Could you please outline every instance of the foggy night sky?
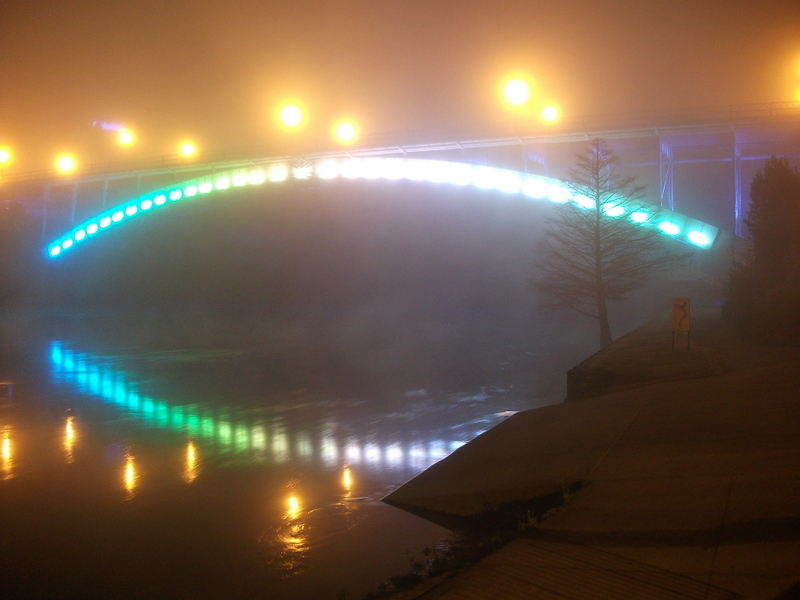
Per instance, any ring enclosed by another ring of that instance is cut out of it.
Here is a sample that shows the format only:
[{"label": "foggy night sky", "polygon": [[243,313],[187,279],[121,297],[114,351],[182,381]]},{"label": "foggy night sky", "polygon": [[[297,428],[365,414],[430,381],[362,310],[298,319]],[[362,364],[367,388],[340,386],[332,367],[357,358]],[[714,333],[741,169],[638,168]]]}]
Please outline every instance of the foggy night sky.
[{"label": "foggy night sky", "polygon": [[[345,115],[357,119],[365,133],[410,130],[473,123],[489,124],[509,118],[498,100],[498,85],[509,72],[528,73],[539,85],[542,100],[556,100],[567,114],[585,115],[717,105],[794,100],[800,89],[800,1],[766,0],[761,2],[693,0],[562,0],[556,3],[531,0],[276,1],[253,0],[0,0],[0,146],[8,145],[16,155],[9,172],[49,168],[56,153],[70,150],[86,163],[173,153],[180,140],[191,137],[205,150],[281,142],[273,114],[276,103],[292,96],[305,102],[311,119],[303,135],[323,138],[334,120]],[[111,134],[92,127],[94,120],[121,122],[137,132],[139,143],[128,151],[115,147]]]}]

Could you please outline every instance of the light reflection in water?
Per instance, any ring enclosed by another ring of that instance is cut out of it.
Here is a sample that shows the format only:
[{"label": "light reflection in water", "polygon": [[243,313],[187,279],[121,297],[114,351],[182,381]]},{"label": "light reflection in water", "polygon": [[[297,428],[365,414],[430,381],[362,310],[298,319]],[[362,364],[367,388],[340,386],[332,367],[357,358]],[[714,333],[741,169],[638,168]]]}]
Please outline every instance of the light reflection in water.
[{"label": "light reflection in water", "polygon": [[[108,358],[73,351],[55,340],[49,349],[53,380],[56,384],[74,386],[80,393],[98,398],[142,420],[145,426],[173,430],[198,442],[211,442],[221,452],[247,453],[249,460],[263,460],[281,464],[293,459],[303,461],[317,460],[329,469],[337,469],[341,461],[370,468],[395,470],[410,469],[419,471],[442,459],[465,442],[437,440],[422,442],[380,444],[372,438],[367,441],[351,437],[345,441],[337,438],[334,425],[326,424],[318,434],[305,431],[288,432],[282,420],[238,422],[227,411],[190,404],[178,405],[141,394],[136,384],[127,373],[117,369]],[[75,425],[69,420],[63,441],[68,461],[72,460],[72,445],[76,437]]]},{"label": "light reflection in water", "polygon": [[2,450],[2,463],[3,479],[6,480],[11,479],[14,475],[14,463],[12,449],[12,444],[10,428],[6,427],[3,431]]},{"label": "light reflection in water", "polygon": [[197,478],[199,470],[197,459],[197,452],[194,444],[190,441],[187,445],[185,467],[184,466],[183,479],[188,483],[192,483]]},{"label": "light reflection in water", "polygon": [[126,456],[126,460],[124,470],[124,486],[127,493],[127,498],[130,499],[135,495],[135,490],[137,483],[137,475],[133,457],[128,453]]},{"label": "light reflection in water", "polygon": [[307,548],[307,535],[305,529],[305,525],[301,520],[301,509],[300,502],[296,495],[291,495],[287,501],[287,511],[285,517],[285,525],[278,531],[278,540],[281,545],[281,561],[286,570],[295,574],[301,572],[301,567]]},{"label": "light reflection in water", "polygon": [[76,434],[73,417],[68,417],[65,424],[63,445],[66,457],[66,462],[70,463],[74,462],[74,447],[76,436]]},{"label": "light reflection in water", "polygon": [[346,492],[346,496],[349,496],[352,488],[352,476],[351,471],[349,467],[344,467],[342,475],[342,484]]}]

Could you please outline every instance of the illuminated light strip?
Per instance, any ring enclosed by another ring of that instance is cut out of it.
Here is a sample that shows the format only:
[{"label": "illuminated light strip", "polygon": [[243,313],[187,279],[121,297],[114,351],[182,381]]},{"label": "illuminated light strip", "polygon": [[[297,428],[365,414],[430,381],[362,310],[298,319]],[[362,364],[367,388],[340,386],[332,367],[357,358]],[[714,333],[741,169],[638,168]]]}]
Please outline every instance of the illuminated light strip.
[{"label": "illuminated light strip", "polygon": [[[572,201],[588,209],[593,209],[593,201],[585,196],[574,194],[566,182],[552,178],[528,174],[513,170],[441,160],[368,157],[364,158],[322,159],[308,166],[292,169],[285,163],[274,163],[262,169],[248,170],[237,169],[183,182],[130,200],[93,217],[48,244],[45,251],[50,258],[62,256],[66,251],[79,246],[99,231],[115,226],[141,214],[184,199],[249,185],[261,185],[267,182],[276,184],[296,178],[390,180],[403,180],[471,187],[535,199],[544,199],[561,204]],[[712,246],[719,232],[718,228],[695,219],[655,206],[634,204],[621,199],[609,204],[604,212],[608,218],[626,218],[644,227],[654,227],[660,232],[672,238],[700,248]]]},{"label": "illuminated light strip", "polygon": [[[63,347],[60,342],[51,342],[50,359],[55,384],[71,384],[81,393],[98,398],[128,413],[138,415],[148,426],[174,431],[198,440],[204,439],[214,443],[225,451],[244,453],[255,452],[263,454],[273,462],[286,462],[292,453],[296,460],[311,460],[315,458],[315,443],[307,432],[294,433],[294,446],[281,425],[271,426],[262,422],[247,425],[233,422],[224,416],[216,418],[196,405],[178,405],[141,395],[136,385],[128,381],[128,375],[121,371],[109,368],[103,358],[87,353],[79,353]],[[342,460],[358,465],[400,470],[409,468],[421,470],[439,461],[467,442],[434,440],[428,442],[427,453],[416,441],[407,451],[401,443],[393,442],[383,447],[373,441],[360,444],[351,438],[340,446],[329,428],[318,439],[318,459],[329,468],[340,468]],[[226,409],[216,411],[221,415],[226,415]]]}]

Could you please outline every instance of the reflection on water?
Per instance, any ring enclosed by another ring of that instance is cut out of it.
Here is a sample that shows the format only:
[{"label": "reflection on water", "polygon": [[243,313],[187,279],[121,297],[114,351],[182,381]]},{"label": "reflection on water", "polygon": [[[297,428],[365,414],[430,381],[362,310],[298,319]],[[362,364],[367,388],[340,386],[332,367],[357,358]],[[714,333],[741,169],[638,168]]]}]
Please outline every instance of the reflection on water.
[{"label": "reflection on water", "polygon": [[197,478],[199,471],[199,467],[197,457],[197,452],[193,442],[189,441],[187,445],[185,467],[184,466],[183,478],[186,483],[192,483]]},{"label": "reflection on water", "polygon": [[301,518],[301,509],[300,502],[296,495],[292,495],[287,500],[287,511],[284,517],[285,522],[280,528],[277,534],[277,538],[282,547],[280,554],[280,564],[289,573],[296,575],[302,573],[303,560],[308,548],[305,526]]},{"label": "reflection on water", "polygon": [[100,399],[139,419],[146,427],[164,429],[210,443],[216,452],[241,455],[248,463],[261,462],[280,464],[293,460],[303,462],[318,462],[329,468],[338,468],[344,460],[349,464],[384,470],[421,470],[440,460],[465,443],[461,440],[431,440],[427,442],[394,442],[382,444],[375,440],[352,437],[342,439],[330,425],[319,429],[288,432],[279,418],[259,419],[246,411],[231,417],[232,409],[196,404],[183,405],[144,395],[129,374],[114,367],[113,361],[88,353],[77,353],[56,341],[51,343],[50,354],[53,380],[57,384],[74,386],[80,393]]},{"label": "reflection on water", "polygon": [[352,476],[351,471],[349,467],[345,467],[343,470],[342,479],[342,484],[346,492],[346,496],[350,495],[352,487]]},{"label": "reflection on water", "polygon": [[133,457],[128,452],[126,455],[124,470],[124,485],[126,492],[126,498],[130,499],[134,497],[138,478],[137,475]]},{"label": "reflection on water", "polygon": [[3,429],[2,452],[2,464],[3,480],[11,479],[14,475],[14,466],[12,450],[11,430],[9,426]]},{"label": "reflection on water", "polygon": [[[254,595],[244,588],[230,597],[278,597],[290,600],[334,596],[303,592],[305,586],[324,579],[341,588],[343,577],[365,585],[406,568],[407,555],[399,556],[391,572],[384,572],[386,556],[372,549],[377,545],[383,548],[432,543],[432,538],[396,541],[422,525],[406,522],[392,531],[382,525],[402,518],[385,516],[393,510],[377,502],[386,492],[460,447],[487,423],[463,417],[464,402],[461,398],[437,400],[420,393],[370,402],[361,398],[329,399],[326,394],[272,398],[269,383],[264,386],[264,397],[240,396],[238,365],[223,365],[208,378],[225,385],[226,400],[204,391],[176,400],[185,389],[185,381],[126,368],[141,359],[82,352],[67,342],[51,342],[46,351],[51,383],[41,397],[50,418],[36,433],[55,444],[30,444],[25,422],[15,416],[14,427],[0,428],[3,479],[22,478],[22,469],[45,463],[63,468],[65,474],[34,490],[62,489],[64,506],[57,527],[75,527],[74,534],[86,548],[134,548],[144,562],[167,564],[184,578],[173,585],[190,589],[198,570],[187,565],[204,564],[203,574],[219,584],[252,567]],[[119,520],[121,527],[112,532],[97,529],[96,517]],[[475,412],[490,420],[496,412],[476,402]],[[20,485],[19,511],[25,509],[25,487]],[[134,585],[154,585],[146,577]],[[82,568],[90,560],[75,558]],[[174,589],[160,597],[175,597]],[[197,589],[206,585],[198,578]]]},{"label": "reflection on water", "polygon": [[66,457],[66,462],[70,463],[74,462],[74,447],[76,435],[73,417],[67,417],[64,429],[64,437],[63,444]]}]

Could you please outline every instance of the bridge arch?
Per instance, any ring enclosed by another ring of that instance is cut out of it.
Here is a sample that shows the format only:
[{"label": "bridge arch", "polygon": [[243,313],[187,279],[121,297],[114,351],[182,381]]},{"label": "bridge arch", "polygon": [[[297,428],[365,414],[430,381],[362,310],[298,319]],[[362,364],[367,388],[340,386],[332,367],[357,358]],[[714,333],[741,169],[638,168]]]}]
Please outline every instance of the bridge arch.
[{"label": "bridge arch", "polygon": [[[561,203],[573,202],[585,208],[593,208],[593,203],[587,198],[573,192],[566,181],[514,170],[443,160],[371,157],[347,158],[326,158],[299,164],[281,161],[258,166],[237,168],[187,180],[129,199],[93,216],[52,240],[45,246],[45,254],[52,259],[56,259],[77,248],[111,232],[133,219],[139,219],[173,204],[226,193],[231,190],[252,187],[285,185],[288,181],[371,180],[397,181],[402,180],[475,188],[510,195],[520,195],[531,200]],[[625,218],[643,227],[654,227],[664,235],[702,249],[711,247],[719,233],[718,228],[693,218],[653,205],[632,204],[622,199],[606,203],[602,209],[607,218]]]}]

